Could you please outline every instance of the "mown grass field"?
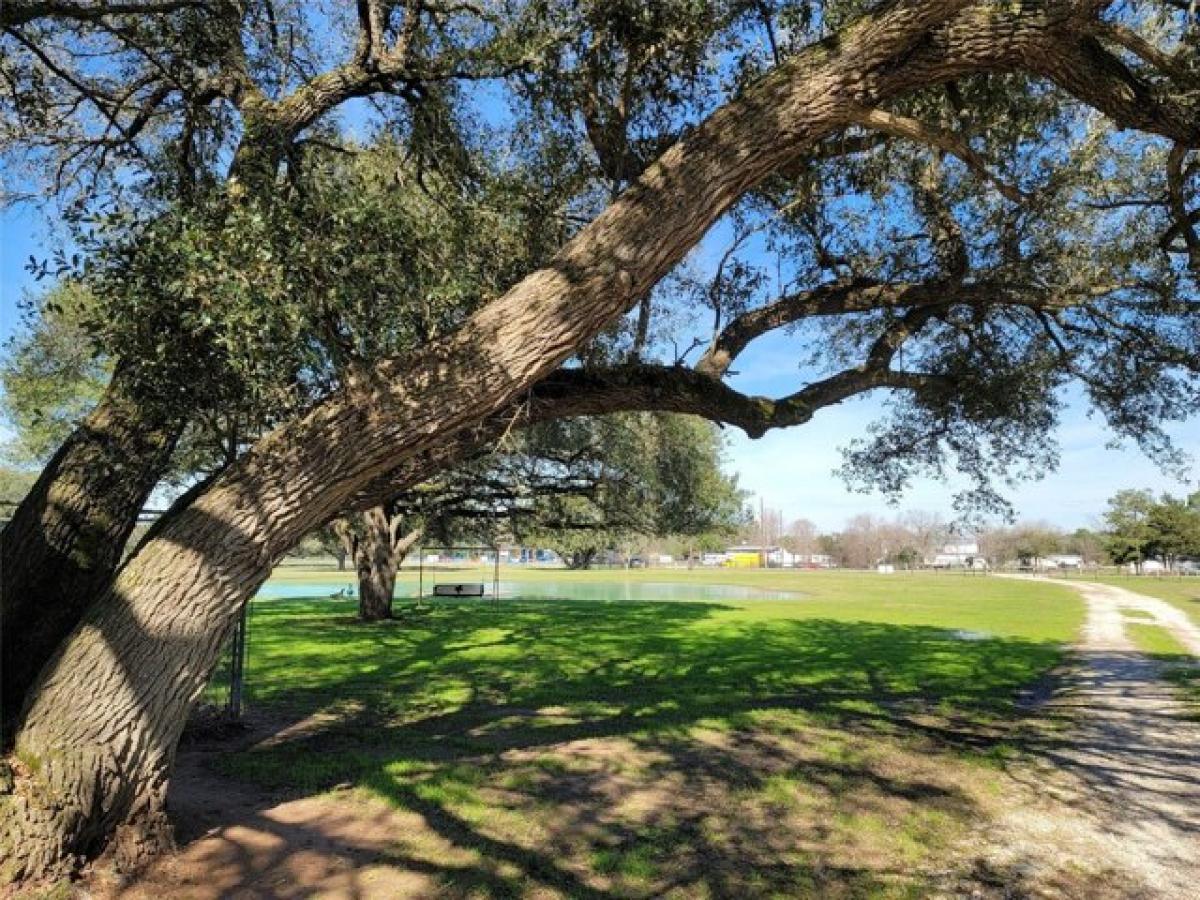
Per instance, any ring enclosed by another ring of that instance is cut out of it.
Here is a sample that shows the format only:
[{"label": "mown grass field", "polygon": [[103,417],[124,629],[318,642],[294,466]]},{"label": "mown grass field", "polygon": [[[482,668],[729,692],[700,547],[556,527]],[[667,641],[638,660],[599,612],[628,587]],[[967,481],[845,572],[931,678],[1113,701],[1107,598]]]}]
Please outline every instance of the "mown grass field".
[{"label": "mown grass field", "polygon": [[[292,738],[221,758],[223,771],[292,797],[332,789],[368,809],[381,805],[413,818],[396,838],[396,856],[429,881],[431,892],[448,896],[924,896],[946,869],[948,849],[986,815],[999,789],[999,765],[1015,752],[1018,695],[1056,665],[1083,621],[1082,602],[1064,586],[979,577],[726,571],[545,573],[534,570],[503,578],[601,584],[618,579],[759,585],[802,592],[793,600],[710,602],[613,602],[569,600],[440,601],[421,610],[401,601],[397,621],[372,626],[355,624],[353,601],[324,599],[263,600],[252,607],[248,675],[253,713],[292,728]],[[328,584],[335,574],[289,569],[280,579]]]}]

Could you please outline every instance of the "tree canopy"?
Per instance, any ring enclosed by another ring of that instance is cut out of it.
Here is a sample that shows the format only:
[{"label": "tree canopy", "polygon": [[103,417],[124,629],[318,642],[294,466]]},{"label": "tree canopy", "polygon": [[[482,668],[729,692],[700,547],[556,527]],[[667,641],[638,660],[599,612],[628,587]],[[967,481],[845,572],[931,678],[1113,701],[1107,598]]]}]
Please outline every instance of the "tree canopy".
[{"label": "tree canopy", "polygon": [[[689,2],[659,4],[513,3],[487,10],[434,4],[364,4],[359,17],[293,3],[184,3],[143,15],[10,5],[5,34],[13,128],[0,143],[11,167],[31,165],[29,184],[70,203],[80,261],[51,268],[77,274],[97,296],[88,328],[106,358],[127,360],[149,393],[186,406],[188,420],[223,418],[227,461],[263,429],[342,383],[347,366],[367,365],[458,327],[465,316],[537,266],[722,99],[735,97],[765,71],[862,11],[860,4]],[[738,198],[707,242],[715,265],[684,262],[642,298],[631,314],[575,350],[577,361],[624,378],[631,363],[658,366],[639,377],[689,391],[688,410],[758,432],[802,424],[824,405],[880,388],[895,392],[892,413],[846,453],[848,479],[900,492],[913,476],[958,469],[975,483],[960,499],[964,509],[1003,510],[1003,478],[1033,475],[1057,461],[1053,432],[1068,385],[1082,391],[1115,431],[1165,461],[1174,454],[1162,426],[1195,406],[1194,201],[1197,171],[1185,145],[1197,41],[1170,4],[1089,24],[1076,39],[1094,56],[1095,79],[1069,72],[1055,88],[1041,85],[1045,72],[990,66],[885,106],[860,106],[841,129]],[[752,341],[785,329],[797,373],[796,392],[765,402],[674,370],[679,362],[725,382]],[[357,114],[373,136],[364,145],[339,117],[343,105],[365,95],[374,108]],[[247,192],[247,174],[265,164],[280,174],[273,190]],[[1121,130],[1088,103],[1128,124],[1167,134],[1169,141]],[[1121,90],[1144,93],[1148,102],[1133,110]]]},{"label": "tree canopy", "polygon": [[1152,492],[1145,490],[1122,490],[1110,499],[1104,518],[1107,528],[1104,536],[1109,554],[1115,563],[1130,563],[1139,569],[1144,561],[1155,559],[1171,567],[1181,558],[1200,557],[1200,493],[1181,500],[1166,494],[1156,500]]},{"label": "tree canopy", "polygon": [[110,375],[108,368],[92,351],[92,345],[80,324],[83,310],[90,301],[89,293],[76,283],[66,282],[53,288],[43,297],[32,328],[12,343],[0,367],[0,379],[3,383],[0,403],[4,416],[14,428],[15,435],[5,453],[17,464],[43,463],[65,440],[81,419],[99,400]]},{"label": "tree canopy", "polygon": [[[868,392],[887,392],[891,412],[847,454],[846,475],[898,492],[916,473],[960,470],[972,480],[963,508],[1001,508],[1003,484],[1055,462],[1054,428],[1068,389],[1081,391],[1114,431],[1167,462],[1174,454],[1162,425],[1196,408],[1200,63],[1193,9],[1173,0],[1137,4],[900,0],[896,3],[693,0],[652,4],[515,0],[486,4],[372,0],[335,6],[279,0],[186,0],[102,4],[17,0],[0,7],[0,141],[8,199],[38,197],[70,224],[72,246],[36,265],[88,291],[86,331],[113,378],[54,455],[4,535],[5,613],[31,624],[21,657],[4,650],[6,708],[25,708],[18,747],[46,764],[19,784],[20,810],[0,835],[18,873],[58,870],[94,852],[122,822],[153,846],[163,824],[161,790],[182,721],[240,607],[290,545],[341,511],[370,508],[478,455],[513,431],[579,415],[650,411],[690,413],[758,435],[806,423],[823,408]],[[197,429],[214,436],[210,472],[117,573],[115,556],[144,497],[190,447]],[[795,382],[777,398],[737,390],[737,367],[768,343]],[[84,703],[74,675],[134,687],[136,702]],[[105,772],[104,784],[83,786],[79,772]],[[137,736],[118,748],[100,738],[115,732]]]}]

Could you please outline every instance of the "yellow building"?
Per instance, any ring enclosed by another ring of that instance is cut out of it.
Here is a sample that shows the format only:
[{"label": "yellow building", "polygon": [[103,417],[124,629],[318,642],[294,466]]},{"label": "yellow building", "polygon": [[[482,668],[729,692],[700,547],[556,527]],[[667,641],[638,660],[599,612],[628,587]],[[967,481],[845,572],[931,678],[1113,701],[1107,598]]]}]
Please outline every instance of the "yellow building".
[{"label": "yellow building", "polygon": [[766,563],[767,555],[770,551],[758,546],[751,546],[747,545],[728,548],[726,554],[725,567],[734,568],[756,568],[763,567]]}]

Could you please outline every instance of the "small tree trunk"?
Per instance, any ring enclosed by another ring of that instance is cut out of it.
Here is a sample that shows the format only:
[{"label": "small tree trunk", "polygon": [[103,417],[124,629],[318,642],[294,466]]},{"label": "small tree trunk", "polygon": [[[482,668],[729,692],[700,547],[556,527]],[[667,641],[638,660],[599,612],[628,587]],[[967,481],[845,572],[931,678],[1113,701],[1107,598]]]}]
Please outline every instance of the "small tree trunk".
[{"label": "small tree trunk", "polygon": [[86,417],[51,460],[0,536],[0,620],[3,624],[0,640],[0,726],[7,746],[29,688],[60,643],[78,623],[87,605],[107,588],[140,511],[167,466],[180,429],[176,424],[159,421],[127,395],[126,378],[118,371],[98,406]]},{"label": "small tree trunk", "polygon": [[640,302],[633,343],[629,356],[631,361],[639,361],[641,357],[648,340],[650,323],[652,311],[652,295],[647,294]]},{"label": "small tree trunk", "polygon": [[565,558],[569,569],[576,570],[585,570],[590,568],[598,551],[595,547],[573,551],[569,556]]},{"label": "small tree trunk", "polygon": [[393,595],[398,564],[394,550],[391,524],[385,508],[380,505],[366,510],[359,516],[360,526],[355,555],[359,587],[359,618],[363,621],[379,621],[391,618]]}]

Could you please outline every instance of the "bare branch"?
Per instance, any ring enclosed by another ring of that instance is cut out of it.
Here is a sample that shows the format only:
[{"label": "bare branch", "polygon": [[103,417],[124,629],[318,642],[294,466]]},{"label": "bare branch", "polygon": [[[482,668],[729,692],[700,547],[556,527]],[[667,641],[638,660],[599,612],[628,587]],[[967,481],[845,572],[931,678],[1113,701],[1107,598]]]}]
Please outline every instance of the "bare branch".
[{"label": "bare branch", "polygon": [[157,2],[97,2],[89,3],[58,0],[6,0],[0,7],[0,27],[11,27],[20,26],[41,19],[59,19],[86,22],[95,22],[118,16],[148,15],[161,15],[189,8],[204,9],[212,5],[211,0],[161,0]]},{"label": "bare branch", "polygon": [[978,175],[995,186],[1001,195],[1015,203],[1024,203],[1028,198],[1027,194],[995,173],[984,157],[972,149],[966,139],[959,134],[920,121],[916,119],[876,108],[862,110],[854,114],[854,121],[861,126],[877,130],[893,136],[921,143],[956,157]]},{"label": "bare branch", "polygon": [[1091,32],[1101,39],[1106,39],[1126,50],[1158,70],[1164,75],[1177,81],[1181,86],[1188,85],[1195,87],[1198,81],[1197,74],[1189,69],[1179,57],[1162,51],[1152,43],[1134,30],[1120,23],[1108,22],[1097,22]]},{"label": "bare branch", "polygon": [[1176,94],[1147,82],[1132,71],[1094,37],[1065,30],[1058,33],[1051,44],[1041,52],[1030,56],[1028,63],[1030,70],[1051,79],[1063,89],[1112,118],[1118,125],[1164,136],[1188,147],[1200,147],[1200,118],[1197,114],[1194,92],[1184,90]]},{"label": "bare branch", "polygon": [[969,282],[945,279],[916,282],[883,283],[870,279],[853,279],[828,284],[786,296],[734,318],[716,337],[696,366],[697,370],[714,377],[724,375],[738,355],[754,340],[767,333],[806,318],[830,316],[887,309],[923,307],[942,304],[959,304],[975,306],[1001,305],[1058,310],[1081,304],[1101,292],[1109,293],[1135,284],[1083,286],[1079,296],[1049,295],[1040,290],[1006,281],[984,280]]},{"label": "bare branch", "polygon": [[1189,149],[1177,143],[1169,153],[1167,161],[1167,188],[1169,209],[1174,220],[1171,232],[1182,237],[1187,255],[1189,267],[1195,276],[1200,278],[1200,240],[1194,226],[1196,212],[1187,210],[1184,184],[1185,180],[1184,165]]}]

